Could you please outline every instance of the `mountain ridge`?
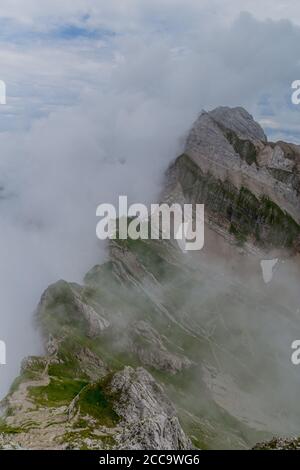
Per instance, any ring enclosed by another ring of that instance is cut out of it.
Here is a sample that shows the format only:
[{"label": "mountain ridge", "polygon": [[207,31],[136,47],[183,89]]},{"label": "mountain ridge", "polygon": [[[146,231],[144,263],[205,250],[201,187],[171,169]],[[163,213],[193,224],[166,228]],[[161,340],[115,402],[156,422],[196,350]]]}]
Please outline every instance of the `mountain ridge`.
[{"label": "mountain ridge", "polygon": [[[197,254],[182,253],[173,240],[111,240],[108,262],[93,267],[86,275],[82,285],[59,281],[45,291],[37,308],[35,319],[44,341],[45,355],[24,360],[20,374],[2,403],[1,434],[0,444],[5,448],[70,448],[139,449],[248,448],[279,433],[286,436],[297,433],[300,417],[291,404],[284,405],[286,394],[277,393],[270,401],[267,397],[286,375],[292,373],[291,388],[300,384],[288,366],[282,373],[279,366],[285,362],[284,346],[280,342],[287,324],[292,325],[293,334],[300,333],[295,310],[297,295],[292,291],[286,306],[272,293],[278,289],[277,282],[266,291],[261,276],[259,260],[274,253],[294,262],[299,252],[299,203],[300,148],[291,144],[269,143],[262,129],[244,109],[222,107],[201,114],[192,126],[184,151],[169,167],[161,200],[170,203],[204,203],[206,215],[206,247]],[[273,338],[264,335],[271,324]],[[284,417],[278,415],[278,407],[285,407]],[[295,188],[288,191],[293,176]],[[281,290],[285,293],[290,286],[280,286]],[[272,184],[264,185],[265,178]],[[268,370],[268,381],[263,379]],[[275,353],[281,360],[276,362]]]}]

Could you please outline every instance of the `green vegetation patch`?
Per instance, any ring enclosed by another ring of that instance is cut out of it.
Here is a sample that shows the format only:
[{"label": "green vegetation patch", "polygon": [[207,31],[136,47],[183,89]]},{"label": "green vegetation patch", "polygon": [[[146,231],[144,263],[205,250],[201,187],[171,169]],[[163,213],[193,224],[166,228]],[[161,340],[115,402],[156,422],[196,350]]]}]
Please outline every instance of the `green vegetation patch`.
[{"label": "green vegetation patch", "polygon": [[29,394],[32,399],[37,403],[42,406],[55,407],[65,405],[69,405],[70,403],[87,384],[88,383],[80,380],[74,380],[66,378],[63,380],[51,377],[49,385],[45,386],[31,387],[29,389]]},{"label": "green vegetation patch", "polygon": [[7,434],[19,434],[23,432],[23,429],[20,427],[8,426],[3,418],[0,418],[0,433]]},{"label": "green vegetation patch", "polygon": [[80,407],[81,413],[89,415],[100,421],[101,425],[109,427],[113,427],[119,422],[120,418],[114,410],[113,405],[113,401],[114,397],[110,393],[106,386],[105,380],[100,382],[93,384],[88,385],[82,392],[79,397],[78,404]]}]

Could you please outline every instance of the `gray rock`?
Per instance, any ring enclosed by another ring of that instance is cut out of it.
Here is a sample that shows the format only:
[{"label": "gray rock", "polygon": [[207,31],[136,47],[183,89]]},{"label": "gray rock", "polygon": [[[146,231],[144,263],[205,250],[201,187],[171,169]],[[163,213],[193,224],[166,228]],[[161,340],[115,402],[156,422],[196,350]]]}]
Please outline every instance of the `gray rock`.
[{"label": "gray rock", "polygon": [[116,438],[119,449],[175,450],[192,448],[191,442],[182,429],[176,416],[175,408],[166,395],[162,386],[156,382],[152,376],[144,369],[140,367],[136,369],[129,367],[125,367],[123,371],[115,374],[111,383],[111,388],[113,392],[120,396],[114,407],[119,416],[123,418],[123,426],[122,430]]},{"label": "gray rock", "polygon": [[143,365],[152,367],[158,370],[165,371],[174,374],[182,370],[190,367],[193,363],[186,357],[169,351],[166,346],[164,340],[158,332],[148,323],[144,321],[139,321],[134,326],[132,337],[132,351],[136,354]]},{"label": "gray rock", "polygon": [[[86,335],[92,338],[99,335],[110,326],[109,321],[104,317],[103,313],[96,310],[93,305],[89,304],[83,295],[83,288],[79,285],[61,280],[56,283],[48,287],[42,296],[37,309],[37,319],[43,326],[45,317],[54,316],[59,317],[62,323],[74,322],[74,324],[85,324]],[[49,339],[49,335],[46,328],[45,334],[46,338],[46,349],[49,354],[54,354],[57,349],[57,342],[53,337]]]},{"label": "gray rock", "polygon": [[[187,139],[184,154],[178,158],[169,172],[168,191],[164,196],[164,200],[176,200],[180,191],[189,196],[185,202],[206,204],[206,214],[208,218],[221,214],[224,219],[224,227],[228,232],[232,221],[236,224],[235,216],[232,217],[235,202],[239,200],[240,192],[246,189],[253,197],[253,201],[269,200],[278,207],[279,212],[286,213],[300,226],[300,152],[298,147],[293,145],[282,142],[275,144],[267,142],[266,137],[260,126],[247,111],[242,108],[221,107],[209,112],[203,112],[194,123]],[[272,227],[267,227],[269,218],[261,222],[262,240]],[[248,200],[244,206],[237,209],[239,214],[247,214],[250,206]],[[232,201],[228,201],[233,193],[237,194]],[[253,220],[253,228],[261,221]],[[221,222],[220,217],[215,221],[219,226]],[[290,229],[284,228],[287,234]],[[224,212],[225,205],[229,206]],[[279,237],[280,244],[283,237]],[[194,163],[198,168],[193,168]],[[230,188],[228,193],[225,188]],[[213,209],[210,213],[209,206]]]},{"label": "gray rock", "polygon": [[253,142],[262,141],[266,142],[267,138],[261,126],[254,120],[253,116],[248,113],[244,108],[240,107],[231,108],[229,107],[218,107],[208,114],[220,125],[234,132],[241,139],[253,141]]},{"label": "gray rock", "polygon": [[27,449],[15,443],[7,437],[7,435],[0,433],[0,450],[25,450]]},{"label": "gray rock", "polygon": [[99,335],[106,329],[110,326],[109,322],[105,317],[101,315],[90,305],[82,301],[77,294],[75,297],[77,307],[79,311],[86,320],[88,326],[88,330],[87,335],[92,338]]},{"label": "gray rock", "polygon": [[91,381],[97,381],[108,373],[108,368],[106,364],[102,361],[98,355],[97,355],[87,347],[85,347],[80,349],[76,354],[75,352],[75,357],[78,362],[79,367],[81,371],[88,376]]}]

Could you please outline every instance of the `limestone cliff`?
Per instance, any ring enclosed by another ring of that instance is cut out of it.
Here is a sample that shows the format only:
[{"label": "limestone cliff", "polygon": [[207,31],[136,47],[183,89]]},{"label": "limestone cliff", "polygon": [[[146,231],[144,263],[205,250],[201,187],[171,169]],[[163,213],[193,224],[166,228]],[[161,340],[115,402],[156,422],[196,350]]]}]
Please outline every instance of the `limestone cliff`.
[{"label": "limestone cliff", "polygon": [[259,124],[242,108],[218,108],[209,113],[203,112],[195,122],[187,139],[184,154],[176,159],[168,173],[168,188],[163,197],[170,201],[178,200],[195,203],[205,203],[207,221],[219,227],[223,227],[238,240],[242,242],[248,241],[268,249],[275,247],[293,247],[298,250],[300,235],[300,146],[280,142],[274,143],[268,142]]}]

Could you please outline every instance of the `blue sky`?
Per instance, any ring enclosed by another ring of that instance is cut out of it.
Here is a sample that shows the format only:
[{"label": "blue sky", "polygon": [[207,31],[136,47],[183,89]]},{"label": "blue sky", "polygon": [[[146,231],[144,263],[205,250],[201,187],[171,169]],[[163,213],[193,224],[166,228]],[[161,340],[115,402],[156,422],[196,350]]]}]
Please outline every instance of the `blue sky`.
[{"label": "blue sky", "polygon": [[[118,74],[117,68],[129,76],[132,72],[131,83],[124,83],[123,90],[135,88],[142,93],[150,93],[149,80],[142,81],[143,73],[134,57],[135,49],[146,58],[158,72],[155,79],[164,84],[168,78],[166,74],[170,73],[171,88],[175,86],[176,74],[179,88],[178,93],[187,95],[187,105],[197,100],[199,109],[212,107],[218,104],[240,104],[246,106],[265,124],[268,134],[273,138],[288,136],[300,141],[297,123],[299,111],[290,104],[290,83],[300,76],[298,53],[300,14],[295,1],[276,2],[276,6],[268,0],[261,2],[255,0],[243,2],[243,8],[250,14],[246,15],[241,9],[240,2],[229,0],[226,7],[218,0],[198,2],[191,0],[136,1],[132,0],[106,2],[93,0],[56,1],[18,0],[13,3],[3,0],[0,16],[0,39],[1,79],[6,80],[8,93],[8,106],[0,110],[0,131],[29,129],[33,121],[53,112],[57,107],[77,105],[85,93],[96,93],[99,87],[109,88],[110,81],[114,81]],[[158,51],[157,58],[152,54],[160,41],[163,51],[169,50],[168,62],[171,56],[178,61],[168,72]],[[201,90],[191,83],[191,77],[182,77],[180,59],[201,84]],[[216,101],[208,91],[212,86],[216,88]],[[152,85],[155,94],[160,95],[159,85]],[[229,86],[219,85],[223,75]],[[189,84],[184,91],[180,78]],[[248,87],[242,94],[243,83]],[[222,37],[223,44],[217,42]]]}]

